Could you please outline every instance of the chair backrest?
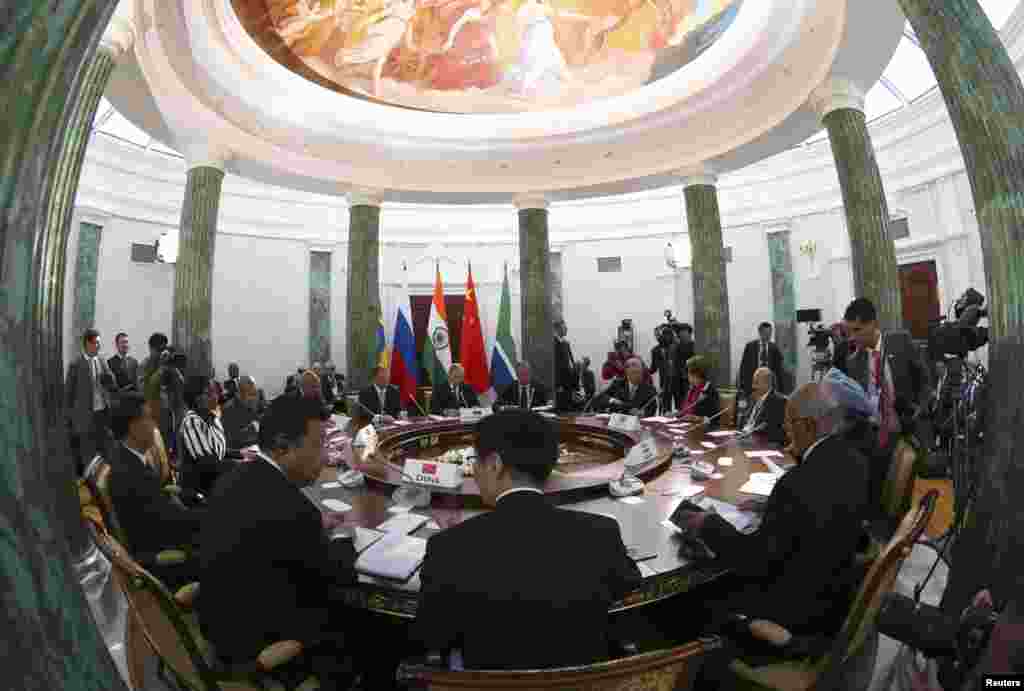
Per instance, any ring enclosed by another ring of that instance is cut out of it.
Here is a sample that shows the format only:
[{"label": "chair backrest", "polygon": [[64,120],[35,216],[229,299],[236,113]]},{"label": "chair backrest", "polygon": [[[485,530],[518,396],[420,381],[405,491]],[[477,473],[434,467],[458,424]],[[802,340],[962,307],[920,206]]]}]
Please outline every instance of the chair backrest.
[{"label": "chair backrest", "polygon": [[722,415],[719,423],[722,428],[729,429],[735,427],[738,417],[737,409],[738,391],[733,387],[719,387],[720,410],[726,410]]},{"label": "chair backrest", "polygon": [[146,639],[156,654],[181,682],[187,685],[191,691],[221,691],[212,668],[205,659],[202,652],[202,642],[197,639],[173,597],[159,581],[132,559],[125,548],[112,537],[94,534],[97,546],[111,562],[115,576],[122,589]]},{"label": "chair backrest", "polygon": [[115,512],[110,491],[111,468],[108,462],[98,456],[90,465],[88,470],[84,476],[84,480],[97,499],[107,529],[113,537],[122,542],[124,541],[124,535]]},{"label": "chair backrest", "polygon": [[882,509],[887,516],[893,519],[898,519],[906,514],[911,508],[916,465],[918,454],[918,449],[908,437],[900,437],[895,445],[890,466],[882,492]]},{"label": "chair backrest", "polygon": [[708,651],[721,647],[720,638],[709,637],[672,648],[584,666],[539,670],[503,671],[471,670],[452,672],[425,666],[403,665],[399,668],[399,680],[412,688],[426,688],[432,691],[450,691],[472,689],[482,691],[511,691],[515,690],[560,691],[666,691],[690,689]]},{"label": "chair backrest", "polygon": [[863,582],[843,626],[835,640],[830,654],[819,677],[818,689],[832,688],[841,676],[846,662],[860,651],[872,630],[884,596],[891,591],[901,566],[931,519],[938,496],[938,490],[931,490],[922,497],[916,509],[905,514],[895,533],[873,564]]}]

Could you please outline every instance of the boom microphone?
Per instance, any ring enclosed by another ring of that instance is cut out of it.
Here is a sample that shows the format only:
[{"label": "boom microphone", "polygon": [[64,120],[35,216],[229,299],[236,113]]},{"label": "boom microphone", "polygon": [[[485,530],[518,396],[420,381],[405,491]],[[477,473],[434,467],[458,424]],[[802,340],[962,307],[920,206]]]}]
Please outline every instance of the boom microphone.
[{"label": "boom microphone", "polygon": [[381,413],[376,413],[360,402],[357,398],[353,401],[365,411],[370,414],[373,419],[381,418],[385,414]]},{"label": "boom microphone", "polygon": [[706,392],[702,391],[698,397],[693,403],[686,407],[677,414],[677,417],[682,417],[688,413],[706,398]]}]

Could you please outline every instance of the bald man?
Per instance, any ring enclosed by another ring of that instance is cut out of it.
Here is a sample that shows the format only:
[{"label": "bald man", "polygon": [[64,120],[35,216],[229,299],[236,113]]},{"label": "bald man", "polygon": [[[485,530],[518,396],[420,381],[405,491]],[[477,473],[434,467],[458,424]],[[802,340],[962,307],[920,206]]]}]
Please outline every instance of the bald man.
[{"label": "bald man", "polygon": [[541,383],[532,381],[532,368],[528,363],[522,362],[517,365],[516,370],[517,381],[510,385],[503,391],[494,405],[494,411],[509,407],[517,407],[527,409],[547,405],[550,399],[547,388]]},{"label": "bald man", "polygon": [[246,375],[239,378],[237,386],[237,394],[226,403],[222,417],[222,422],[229,449],[241,449],[258,443],[258,421],[259,393],[255,380],[250,376]]},{"label": "bald man", "polygon": [[787,443],[784,427],[784,417],[786,398],[775,390],[775,376],[771,368],[761,367],[754,372],[752,379],[751,401],[740,417],[736,427],[743,433],[756,434],[775,444],[783,445]]},{"label": "bald man", "polygon": [[626,361],[624,378],[615,380],[605,393],[598,400],[595,408],[612,412],[644,416],[652,414],[657,405],[657,393],[653,385],[645,381],[642,361],[637,357],[631,357]]},{"label": "bald man", "polygon": [[720,621],[732,614],[770,620],[787,628],[792,634],[832,634],[837,632],[849,607],[855,585],[846,578],[853,573],[854,557],[863,531],[862,523],[868,512],[868,461],[833,431],[846,414],[826,387],[811,383],[798,390],[785,405],[785,427],[799,462],[779,478],[761,509],[763,519],[757,531],[744,535],[715,513],[691,513],[684,520],[688,530],[698,535],[741,581],[711,607],[712,618]]}]

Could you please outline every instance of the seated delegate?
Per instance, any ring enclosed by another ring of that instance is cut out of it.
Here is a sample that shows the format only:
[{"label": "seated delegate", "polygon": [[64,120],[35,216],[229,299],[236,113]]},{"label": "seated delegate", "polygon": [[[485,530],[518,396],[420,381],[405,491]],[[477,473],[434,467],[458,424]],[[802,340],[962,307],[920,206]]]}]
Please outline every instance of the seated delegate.
[{"label": "seated delegate", "polygon": [[550,399],[548,391],[542,383],[532,381],[531,374],[531,368],[528,363],[522,362],[517,365],[516,370],[517,381],[504,389],[493,406],[495,411],[510,407],[526,409],[547,405]]},{"label": "seated delegate", "polygon": [[403,405],[398,387],[389,384],[389,371],[387,367],[377,366],[373,372],[373,383],[359,391],[358,401],[364,410],[384,417],[387,423],[400,416]]},{"label": "seated delegate", "polygon": [[430,410],[431,414],[442,414],[444,411],[463,408],[474,408],[479,406],[479,399],[473,388],[464,382],[465,373],[463,367],[458,364],[453,364],[449,370],[448,380],[434,387],[431,398]]},{"label": "seated delegate", "polygon": [[595,408],[616,413],[624,413],[643,416],[650,415],[657,406],[657,392],[653,385],[644,380],[644,370],[641,360],[635,357],[631,357],[626,361],[625,374],[623,378],[615,380],[604,394],[600,396],[596,403]]},{"label": "seated delegate", "polygon": [[786,434],[784,428],[784,420],[786,397],[775,391],[775,376],[771,369],[762,366],[753,373],[752,378],[750,402],[737,421],[737,429],[743,433],[758,433],[772,443],[786,445]]},{"label": "seated delegate", "polygon": [[641,581],[640,571],[627,554],[616,520],[603,516],[555,508],[541,490],[557,461],[559,440],[554,427],[537,413],[512,408],[480,420],[477,427],[475,476],[484,503],[495,508],[430,537],[421,573],[420,601],[413,636],[430,651],[461,650],[466,668],[501,669],[545,668],[586,664],[610,657],[609,606]]},{"label": "seated delegate", "polygon": [[719,425],[717,416],[720,412],[720,399],[718,391],[713,382],[709,381],[708,376],[710,364],[707,358],[701,355],[695,355],[687,361],[687,376],[689,384],[689,390],[682,409],[678,412],[678,416],[687,422],[703,424],[707,430],[715,430]]}]

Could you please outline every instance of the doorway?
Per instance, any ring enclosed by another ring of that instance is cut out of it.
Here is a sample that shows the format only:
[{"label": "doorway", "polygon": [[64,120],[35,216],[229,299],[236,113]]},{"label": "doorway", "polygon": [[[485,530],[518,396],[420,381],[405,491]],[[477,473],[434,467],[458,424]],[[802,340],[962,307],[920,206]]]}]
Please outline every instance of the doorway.
[{"label": "doorway", "polygon": [[938,280],[936,264],[934,260],[899,265],[899,273],[904,327],[908,329],[914,339],[927,340],[929,323],[939,319],[941,312],[938,290]]}]

